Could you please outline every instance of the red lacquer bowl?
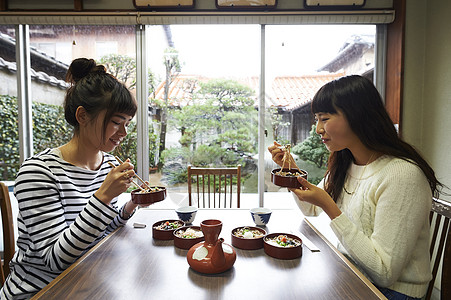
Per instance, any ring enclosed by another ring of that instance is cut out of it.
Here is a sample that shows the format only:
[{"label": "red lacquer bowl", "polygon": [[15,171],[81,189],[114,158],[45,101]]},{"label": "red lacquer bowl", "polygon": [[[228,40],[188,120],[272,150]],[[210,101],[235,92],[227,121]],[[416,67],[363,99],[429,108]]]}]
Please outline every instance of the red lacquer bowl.
[{"label": "red lacquer bowl", "polygon": [[167,188],[158,186],[159,187],[151,187],[154,188],[158,188],[158,191],[144,192],[142,192],[138,189],[132,191],[131,194],[132,202],[136,204],[150,205],[151,204],[162,201],[166,198],[166,189]]},{"label": "red lacquer bowl", "polygon": [[[264,248],[265,253],[270,256],[275,258],[282,259],[293,259],[298,258],[302,256],[302,240],[295,235],[286,233],[272,233],[267,235],[263,238]],[[276,238],[281,235],[285,236],[290,239],[296,240],[298,244],[292,247],[284,247],[275,243],[270,241]]]},{"label": "red lacquer bowl", "polygon": [[299,175],[304,178],[307,179],[307,175],[308,173],[304,170],[292,169],[288,169],[286,168],[282,169],[282,174],[279,173],[281,169],[279,168],[280,169],[276,169],[272,170],[271,175],[271,180],[275,185],[283,187],[294,188],[298,188],[301,186],[297,179]]},{"label": "red lacquer bowl", "polygon": [[[153,224],[152,229],[152,234],[154,239],[163,240],[173,240],[174,236],[173,234],[175,230],[184,226],[186,226],[184,222],[180,220],[163,220],[157,222]],[[177,227],[171,228],[158,228],[163,226],[167,223],[172,224],[176,224]]]},{"label": "red lacquer bowl", "polygon": [[[204,237],[201,229],[200,226],[188,226],[177,229],[173,232],[174,236],[174,246],[175,246],[182,249],[188,250],[193,246],[198,243],[204,240]],[[199,232],[202,233],[202,237],[189,238],[181,236],[187,229],[191,229]]]},{"label": "red lacquer bowl", "polygon": [[[265,230],[261,228],[250,226],[241,226],[243,227],[238,227],[232,230],[231,235],[232,245],[237,248],[245,250],[255,250],[263,248],[263,239],[266,234]],[[243,228],[247,228],[251,231],[255,230],[261,233],[261,236],[257,237],[248,237],[245,235],[244,237],[240,236],[237,235],[237,232]]]}]

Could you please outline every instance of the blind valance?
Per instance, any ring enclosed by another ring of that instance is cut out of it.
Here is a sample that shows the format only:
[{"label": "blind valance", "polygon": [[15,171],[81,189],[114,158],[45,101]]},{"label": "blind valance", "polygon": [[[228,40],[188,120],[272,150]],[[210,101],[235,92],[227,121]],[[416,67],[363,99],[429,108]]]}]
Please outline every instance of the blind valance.
[{"label": "blind valance", "polygon": [[171,13],[151,12],[114,12],[106,13],[101,12],[95,13],[79,12],[64,12],[20,13],[0,12],[0,24],[5,25],[21,24],[38,25],[135,25],[139,24],[152,25],[181,24],[266,24],[270,25],[307,24],[387,24],[393,22],[395,15],[394,10],[356,10],[352,11],[288,11],[266,12],[206,12],[202,13],[196,12],[175,12]]}]

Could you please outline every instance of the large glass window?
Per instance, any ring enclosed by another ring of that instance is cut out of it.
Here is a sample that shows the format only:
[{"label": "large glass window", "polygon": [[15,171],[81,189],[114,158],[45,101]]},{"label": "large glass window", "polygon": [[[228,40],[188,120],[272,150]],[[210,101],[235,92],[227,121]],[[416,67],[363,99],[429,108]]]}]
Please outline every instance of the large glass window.
[{"label": "large glass window", "polygon": [[0,26],[0,82],[3,84],[0,84],[0,126],[1,130],[0,139],[0,176],[2,181],[13,181],[19,167],[19,129],[17,121],[18,117],[17,92],[16,59],[15,36],[15,30],[14,26]]},{"label": "large glass window", "polygon": [[[357,74],[366,76],[372,80],[375,66],[375,43],[376,25],[285,25],[283,26],[266,26],[266,102],[267,115],[266,120],[266,126],[268,133],[265,143],[267,147],[275,141],[283,145],[289,145],[299,167],[307,171],[309,181],[316,184],[323,178],[329,153],[314,130],[313,116],[310,109],[310,103],[315,93],[321,86],[330,81],[346,75]],[[271,170],[279,167],[274,164],[268,151],[265,156],[266,167],[265,178],[266,202],[284,197],[280,192],[288,193],[287,189],[276,186],[271,181]]]},{"label": "large glass window", "polygon": [[[168,187],[176,204],[186,199],[187,185],[187,166],[220,167],[242,165],[242,193],[257,193],[257,163],[253,156],[257,153],[257,123],[257,92],[258,88],[260,41],[260,26],[254,25],[241,26],[233,25],[172,25],[170,26],[148,26],[149,36],[147,54],[152,81],[149,102],[151,110],[151,134],[155,137],[151,144],[154,149],[151,161],[155,170],[150,176],[152,184],[161,184]],[[180,192],[180,197],[175,196]]]},{"label": "large glass window", "polygon": [[[97,63],[105,65],[109,72],[116,76],[119,80],[125,83],[134,94],[136,73],[135,48],[135,31],[134,26],[62,26],[58,25],[46,26],[30,25],[31,65],[34,75],[32,82],[33,114],[33,134],[34,154],[50,147],[56,147],[69,141],[72,135],[71,127],[65,122],[62,104],[64,100],[66,88],[65,76],[72,59],[83,57],[95,59]],[[129,157],[132,161],[136,161],[136,140],[132,138],[136,135],[136,121],[130,127],[130,136],[115,153],[125,159]]]},{"label": "large glass window", "polygon": [[[146,27],[147,37],[146,51],[149,89],[148,101],[149,119],[149,170],[151,184],[167,185],[172,205],[186,204],[187,181],[186,170],[188,165],[217,167],[241,164],[243,168],[242,207],[258,206],[258,180],[264,180],[265,201],[268,208],[285,202],[271,201],[287,194],[286,190],[271,184],[270,172],[275,166],[265,149],[275,140],[284,145],[290,144],[300,167],[308,171],[309,181],[318,182],[324,174],[327,152],[312,131],[313,120],[309,105],[314,94],[324,83],[344,75],[359,74],[373,78],[376,25],[268,25],[264,27],[265,45],[260,44],[262,25],[155,25]],[[34,153],[62,143],[70,139],[70,130],[65,130],[61,107],[66,86],[64,77],[71,60],[80,57],[92,58],[107,66],[108,70],[121,80],[135,93],[136,71],[135,26],[41,26],[33,25],[30,29],[32,80]],[[132,122],[128,138],[114,154],[136,162],[136,124]],[[258,125],[263,125],[266,133],[264,162],[258,159]],[[265,107],[259,107],[260,71],[265,71]],[[5,26],[1,29],[5,37],[14,33],[14,28]],[[266,169],[264,178],[257,178],[258,166]],[[306,155],[308,147],[318,148],[315,155]],[[258,120],[258,109],[265,109],[264,120]],[[265,55],[263,65],[260,56],[263,45]],[[41,124],[51,124],[58,128],[47,128]],[[7,54],[1,53],[1,58],[6,60]],[[9,72],[3,67],[2,74]]]},{"label": "large glass window", "polygon": [[[372,78],[374,70],[374,55],[376,26],[318,25],[265,26],[265,57],[264,61],[265,87],[265,107],[259,108],[259,90],[261,41],[261,27],[256,25],[168,25],[148,27],[149,36],[147,50],[148,68],[150,72],[150,133],[151,179],[152,183],[166,185],[172,195],[180,192],[180,196],[171,197],[178,205],[186,201],[186,165],[215,167],[242,164],[244,172],[243,176],[242,207],[258,206],[257,187],[258,180],[265,180],[265,206],[281,206],[279,199],[288,191],[271,183],[270,170],[276,167],[272,162],[269,153],[265,153],[265,162],[258,162],[258,124],[265,124],[266,135],[265,148],[276,141],[283,145],[290,144],[299,166],[307,171],[312,182],[316,183],[323,177],[328,153],[314,132],[310,103],[315,92],[325,83],[344,75],[359,74]],[[267,169],[264,178],[258,178],[256,170],[259,165]],[[265,120],[257,121],[259,109],[265,109]],[[307,149],[312,146],[318,149]]]}]

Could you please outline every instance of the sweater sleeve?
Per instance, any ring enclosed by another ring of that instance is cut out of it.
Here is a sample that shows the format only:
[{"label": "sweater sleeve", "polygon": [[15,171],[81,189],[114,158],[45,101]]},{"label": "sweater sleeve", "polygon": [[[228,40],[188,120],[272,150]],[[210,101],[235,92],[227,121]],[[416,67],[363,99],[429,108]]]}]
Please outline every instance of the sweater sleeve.
[{"label": "sweater sleeve", "polygon": [[[23,224],[19,224],[19,230],[29,238],[33,247],[33,255],[40,257],[45,265],[51,270],[59,272],[67,268],[97,240],[101,238],[107,228],[113,229],[124,222],[118,216],[118,211],[112,207],[91,196],[73,222],[68,223],[65,217],[65,206],[61,200],[56,177],[52,175],[52,170],[42,161],[35,159],[24,163],[16,180],[15,191],[19,206],[19,213]],[[18,243],[18,247],[28,247],[30,243],[22,245]]]},{"label": "sweater sleeve", "polygon": [[[296,194],[292,193],[294,201],[303,214],[303,215],[308,216],[318,216],[322,211],[323,210],[319,207],[310,203],[303,201],[302,201],[298,198]],[[324,179],[325,181],[324,177],[319,184],[317,186],[323,189],[324,189]]]},{"label": "sweater sleeve", "polygon": [[[361,200],[368,205],[373,206],[372,220],[361,220],[360,226],[358,221],[352,219],[344,213],[331,221],[331,227],[345,249],[371,279],[379,286],[388,287],[398,280],[404,269],[411,259],[415,259],[412,255],[415,248],[425,246],[416,244],[422,231],[427,226],[432,194],[427,180],[422,171],[416,165],[403,161],[385,168],[377,182],[373,182],[371,187],[367,188],[364,196],[367,200]],[[367,226],[363,224],[373,224]]]}]

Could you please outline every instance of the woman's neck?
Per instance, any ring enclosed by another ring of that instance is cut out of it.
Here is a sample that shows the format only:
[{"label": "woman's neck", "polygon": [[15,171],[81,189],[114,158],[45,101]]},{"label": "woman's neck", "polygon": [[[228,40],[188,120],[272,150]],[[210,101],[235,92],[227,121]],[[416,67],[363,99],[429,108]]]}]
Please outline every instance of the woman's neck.
[{"label": "woman's neck", "polygon": [[381,154],[376,151],[368,149],[369,148],[363,147],[359,147],[361,148],[351,150],[352,154],[354,158],[354,163],[357,165],[365,165],[369,164],[378,158]]},{"label": "woman's neck", "polygon": [[77,137],[73,137],[68,143],[60,147],[59,148],[62,154],[64,160],[74,165],[85,169],[92,170],[97,170],[100,166],[103,160],[103,156],[102,152],[98,149],[91,149],[83,143],[81,143]]}]

